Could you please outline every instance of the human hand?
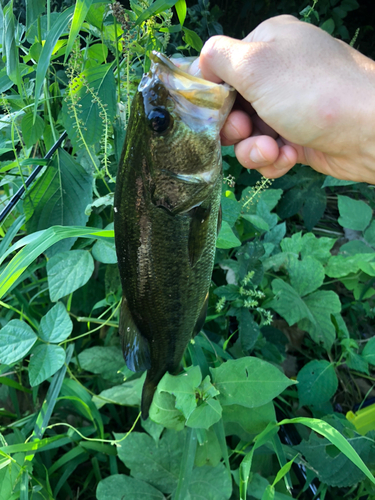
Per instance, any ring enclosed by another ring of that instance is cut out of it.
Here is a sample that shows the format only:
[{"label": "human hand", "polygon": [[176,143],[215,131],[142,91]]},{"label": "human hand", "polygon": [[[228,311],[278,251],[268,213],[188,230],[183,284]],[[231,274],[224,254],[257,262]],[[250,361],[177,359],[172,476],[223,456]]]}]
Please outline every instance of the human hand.
[{"label": "human hand", "polygon": [[240,95],[234,108],[222,130],[221,135],[223,145],[235,144],[235,153],[241,164],[247,168],[256,168],[264,177],[274,178],[282,176],[297,163],[305,163],[318,171],[337,178],[375,183],[375,63],[348,45],[332,37],[321,29],[299,21],[291,16],[286,15],[269,19],[261,24],[242,41],[222,36],[215,36],[208,40],[202,50],[199,60],[199,66],[204,78],[216,82],[225,81],[237,89]]}]

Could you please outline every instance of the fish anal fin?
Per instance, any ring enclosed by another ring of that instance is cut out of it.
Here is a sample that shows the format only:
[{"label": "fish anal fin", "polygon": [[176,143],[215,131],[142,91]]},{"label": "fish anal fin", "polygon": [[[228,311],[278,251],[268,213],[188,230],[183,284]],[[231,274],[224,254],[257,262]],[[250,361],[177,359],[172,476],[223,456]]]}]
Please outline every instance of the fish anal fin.
[{"label": "fish anal fin", "polygon": [[143,371],[149,369],[151,365],[150,360],[150,354],[148,341],[142,336],[134,322],[125,297],[123,297],[121,306],[119,326],[119,331],[121,338],[123,353],[127,367],[133,372]]},{"label": "fish anal fin", "polygon": [[205,322],[206,317],[208,308],[208,302],[209,294],[208,291],[204,301],[204,302],[194,328],[193,335],[194,338],[201,330],[202,329]]},{"label": "fish anal fin", "polygon": [[205,247],[209,226],[211,210],[211,206],[206,207],[198,206],[190,210],[189,214],[191,218],[190,225],[188,245],[189,256],[189,260],[192,267],[195,265],[200,258]]}]

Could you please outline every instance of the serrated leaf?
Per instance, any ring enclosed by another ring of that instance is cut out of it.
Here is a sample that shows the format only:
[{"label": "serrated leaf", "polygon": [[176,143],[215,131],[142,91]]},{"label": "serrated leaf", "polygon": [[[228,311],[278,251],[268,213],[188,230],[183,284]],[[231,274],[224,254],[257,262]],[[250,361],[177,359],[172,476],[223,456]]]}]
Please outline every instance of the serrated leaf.
[{"label": "serrated leaf", "polygon": [[[80,165],[64,150],[59,150],[53,162],[33,186],[27,195],[23,205],[27,219],[27,227],[29,232],[35,232],[55,225],[68,226],[85,226],[88,219],[84,209],[92,200],[92,174],[88,172]],[[49,251],[49,256],[58,251],[69,250],[76,239],[71,238],[60,243]]]},{"label": "serrated leaf", "polygon": [[31,387],[37,386],[58,371],[63,365],[65,361],[65,350],[60,346],[49,344],[41,344],[32,349],[30,358],[29,369],[29,379]]},{"label": "serrated leaf", "polygon": [[227,361],[217,368],[210,368],[214,385],[221,392],[217,398],[223,406],[227,405],[238,404],[250,408],[258,407],[264,405],[270,401],[283,391],[287,387],[295,383],[289,379],[278,369],[269,363],[254,357],[249,357],[232,360]]},{"label": "serrated leaf", "polygon": [[375,366],[375,337],[372,337],[365,345],[365,346],[362,352],[362,357],[370,364],[374,366]]},{"label": "serrated leaf", "polygon": [[[272,281],[272,289],[275,296],[273,300],[267,306],[273,309],[285,319],[288,323],[291,326],[305,317],[309,317],[310,313],[305,303],[294,288],[279,278]],[[290,307],[292,303],[294,307]]]},{"label": "serrated leaf", "polygon": [[43,133],[45,125],[44,120],[38,115],[35,116],[35,123],[34,118],[32,113],[28,113],[24,115],[24,116],[21,122],[21,127],[23,138],[27,147],[29,148],[36,144],[36,143],[41,137]]},{"label": "serrated leaf", "polygon": [[13,363],[23,358],[29,351],[36,341],[37,337],[36,335],[28,324],[22,321],[14,319],[10,321],[5,327],[0,330],[0,363],[8,365]]},{"label": "serrated leaf", "polygon": [[[151,437],[144,433],[136,432],[132,432],[118,449],[118,458],[130,469],[131,474],[134,478],[143,480],[165,493],[171,493],[177,485],[181,460],[185,441],[185,432],[178,432],[170,430],[166,430],[157,444]],[[115,434],[116,440],[120,440],[125,434]]]},{"label": "serrated leaf", "polygon": [[301,231],[299,232],[294,234],[290,237],[284,238],[281,243],[280,246],[283,252],[288,253],[288,252],[297,254],[298,255],[301,251],[303,247],[302,233]]},{"label": "serrated leaf", "polygon": [[318,289],[324,283],[325,273],[322,264],[314,258],[309,256],[306,257],[299,261],[295,256],[291,255],[288,261],[287,268],[292,286],[298,293],[302,297]]},{"label": "serrated leaf", "polygon": [[114,474],[100,481],[96,491],[96,500],[125,500],[139,500],[139,498],[143,498],[151,500],[164,500],[165,496],[158,490],[147,483],[139,479],[135,479],[129,476],[122,474]]},{"label": "serrated leaf", "polygon": [[227,222],[223,220],[221,229],[217,239],[216,246],[217,248],[228,249],[240,246],[241,244],[240,240],[235,236],[231,228]]},{"label": "serrated leaf", "polygon": [[307,233],[302,236],[300,249],[301,257],[304,258],[309,256],[314,258],[320,262],[324,265],[328,260],[331,256],[330,251],[335,243],[336,239],[324,237],[317,238],[313,233]]},{"label": "serrated leaf", "polygon": [[325,360],[313,360],[305,365],[299,372],[297,376],[298,385],[297,387],[299,398],[300,406],[309,405],[318,405],[330,400],[336,392],[338,385],[338,380],[333,365]]},{"label": "serrated leaf", "polygon": [[366,229],[370,222],[373,214],[371,209],[368,204],[361,200],[354,200],[348,197],[338,195],[338,207],[340,215],[338,221],[341,226],[345,228],[362,231]]},{"label": "serrated leaf", "polygon": [[59,301],[41,320],[39,330],[39,334],[40,338],[47,342],[58,343],[68,338],[71,333],[73,328],[73,324],[68,314],[64,305]]},{"label": "serrated leaf", "polygon": [[82,250],[74,250],[67,252],[62,252],[52,257],[47,263],[47,271],[50,297],[53,302],[57,301],[61,298],[73,292],[88,282],[94,270],[94,263],[91,255],[88,251]]}]

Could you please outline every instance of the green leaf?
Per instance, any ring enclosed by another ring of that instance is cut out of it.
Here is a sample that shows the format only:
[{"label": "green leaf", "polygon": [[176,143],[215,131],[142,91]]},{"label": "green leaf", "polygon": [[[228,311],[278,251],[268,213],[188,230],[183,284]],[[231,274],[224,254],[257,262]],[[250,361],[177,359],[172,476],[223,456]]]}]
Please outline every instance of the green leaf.
[{"label": "green leaf", "polygon": [[136,26],[139,25],[151,17],[163,12],[164,11],[171,8],[176,4],[178,0],[156,0],[139,16],[136,22]]},{"label": "green leaf", "polygon": [[29,148],[36,144],[41,137],[43,133],[45,125],[43,119],[38,115],[35,116],[35,123],[34,118],[32,113],[28,113],[24,115],[21,123],[21,127],[23,138],[27,147]]},{"label": "green leaf", "polygon": [[125,364],[121,348],[116,346],[93,346],[82,351],[78,356],[79,365],[85,370],[93,373],[101,375],[104,379],[116,384],[123,382],[123,376],[117,373]]},{"label": "green leaf", "polygon": [[255,357],[248,357],[235,360],[229,360],[224,363],[218,368],[210,368],[212,375],[214,385],[220,392],[218,399],[223,406],[227,405],[238,404],[250,408],[258,407],[266,404],[278,395],[287,387],[295,382],[289,379],[278,369],[272,365]]},{"label": "green leaf", "polygon": [[370,225],[366,230],[364,233],[364,238],[368,244],[369,243],[371,246],[375,247],[375,220],[373,220]]},{"label": "green leaf", "polygon": [[[98,240],[94,245],[92,249],[92,254],[95,260],[107,264],[117,264],[117,257],[114,240]],[[105,230],[113,230],[114,225],[115,224],[111,223],[105,227]]]},{"label": "green leaf", "polygon": [[65,350],[60,346],[48,344],[41,344],[32,349],[29,366],[29,377],[30,385],[33,387],[38,385],[58,371],[63,365],[65,361]]},{"label": "green leaf", "polygon": [[[298,322],[298,327],[309,332],[315,342],[321,342],[328,351],[331,347],[335,338],[336,332],[331,320],[331,315],[340,312],[341,308],[340,301],[336,293],[329,291],[317,291],[310,295],[306,296],[302,299],[292,287],[280,279],[275,279],[272,283],[272,288],[275,295],[274,299],[267,306],[272,308],[286,320],[290,326]],[[294,307],[289,307],[291,303]]]},{"label": "green leaf", "polygon": [[70,7],[59,15],[50,30],[45,41],[36,70],[35,89],[34,93],[35,97],[34,108],[34,116],[36,116],[39,100],[41,90],[45,76],[50,65],[51,56],[56,44],[60,37],[66,30],[70,21],[72,19],[74,7]]},{"label": "green leaf", "polygon": [[[28,219],[27,226],[29,232],[34,232],[55,225],[80,225],[85,226],[88,217],[85,213],[85,208],[92,200],[92,174],[88,172],[80,165],[64,150],[59,150],[52,165],[48,167],[44,173],[33,186],[29,192],[24,202],[24,209]],[[50,255],[59,251],[69,250],[74,242],[74,238],[54,246],[54,251],[49,253]]]},{"label": "green leaf", "polygon": [[288,261],[287,268],[292,286],[298,293],[302,297],[318,289],[324,283],[325,273],[322,264],[314,258],[309,256],[302,259],[302,261],[298,260],[295,256],[291,255]]},{"label": "green leaf", "polygon": [[244,353],[247,353],[253,349],[256,342],[259,336],[260,332],[260,328],[258,324],[254,319],[253,316],[247,308],[243,307],[238,310],[238,314],[236,316],[239,322],[239,332],[241,348]]},{"label": "green leaf", "polygon": [[228,223],[230,227],[233,227],[235,223],[240,215],[242,209],[241,204],[237,201],[223,195],[221,198],[222,220]]},{"label": "green leaf", "polygon": [[222,226],[217,239],[216,246],[217,248],[228,249],[236,247],[241,246],[241,242],[234,234],[231,228],[227,222],[223,220]]},{"label": "green leaf", "polygon": [[92,4],[92,0],[77,0],[75,4],[75,8],[70,30],[69,37],[66,49],[65,57],[64,61],[65,63],[72,49],[75,40],[81,28],[87,14]]},{"label": "green leaf", "polygon": [[[197,467],[201,467],[204,465],[209,465],[215,468],[219,463],[222,457],[221,447],[219,441],[219,439],[215,431],[215,428],[211,428],[204,433],[205,439],[199,442],[199,444],[197,447],[195,459],[195,464]],[[225,448],[226,446],[225,438],[224,436]]]},{"label": "green leaf", "polygon": [[[357,435],[353,438],[347,440],[335,429],[325,422],[315,419],[307,419],[297,418],[291,420],[290,423],[301,423],[306,425],[327,439],[323,439],[314,433],[311,433],[308,441],[304,441],[297,447],[317,474],[319,480],[331,486],[348,487],[353,485],[364,479],[364,473],[375,485],[375,479],[364,463],[373,463],[375,448],[372,441]],[[341,453],[335,453],[333,457],[328,451],[333,448],[329,441],[339,449]],[[284,420],[278,425],[283,425]]]},{"label": "green leaf", "polygon": [[22,250],[17,253],[2,271],[0,275],[0,299],[10,289],[32,262],[39,256],[54,244],[65,238],[73,237],[75,238],[79,237],[92,239],[103,238],[113,238],[113,231],[98,230],[97,228],[73,227],[66,227],[56,226],[27,236],[19,240],[0,256],[0,264],[9,255],[23,246]]},{"label": "green leaf", "polygon": [[185,43],[189,45],[199,53],[202,49],[203,45],[203,43],[201,39],[198,34],[191,30],[185,27],[183,27],[184,34],[182,39],[186,42]]},{"label": "green leaf", "polygon": [[284,238],[280,244],[282,251],[286,253],[291,252],[289,253],[294,253],[297,255],[300,253],[303,247],[302,232],[299,232],[294,234],[290,237]]},{"label": "green leaf", "polygon": [[375,366],[375,337],[372,337],[365,345],[365,346],[362,352],[362,357],[370,364],[374,366]]},{"label": "green leaf", "polygon": [[182,414],[175,406],[175,397],[168,393],[164,392],[159,392],[157,388],[150,409],[150,414],[149,412],[150,419],[157,423],[162,425],[168,429],[173,429],[177,431],[180,431],[184,429],[186,419]]},{"label": "green leaf", "polygon": [[186,369],[185,373],[175,376],[171,375],[167,372],[159,382],[157,392],[166,392],[175,396],[176,400],[175,406],[184,414],[185,418],[188,418],[197,406],[196,401],[196,391],[202,380],[202,376],[200,368],[198,366],[194,366]]},{"label": "green leaf", "polygon": [[68,338],[71,333],[73,328],[73,324],[68,314],[64,305],[59,301],[41,320],[39,330],[39,334],[40,338],[47,342],[59,343]]},{"label": "green leaf", "polygon": [[361,200],[354,200],[348,197],[338,195],[338,207],[340,215],[338,221],[341,226],[349,229],[358,230],[362,231],[366,229],[370,222],[372,218],[372,211],[368,204]]},{"label": "green leaf", "polygon": [[194,468],[193,470],[188,489],[189,497],[192,500],[229,500],[232,495],[232,481],[224,465],[221,463],[214,467],[206,466]]},{"label": "green leaf", "polygon": [[142,377],[128,381],[121,385],[118,385],[103,391],[98,395],[93,397],[93,401],[98,409],[108,403],[117,404],[123,406],[140,406],[142,390],[145,378],[145,374]]},{"label": "green leaf", "polygon": [[298,385],[297,387],[298,391],[300,406],[309,405],[318,405],[330,400],[336,392],[338,385],[338,380],[333,365],[325,360],[313,360],[305,365],[299,372],[297,377]]},{"label": "green leaf", "polygon": [[262,232],[268,231],[270,228],[266,221],[261,217],[258,215],[246,214],[242,214],[242,218],[248,221],[258,230]]},{"label": "green leaf", "polygon": [[8,365],[13,363],[23,358],[29,351],[36,341],[37,339],[36,335],[27,323],[16,319],[10,321],[5,327],[0,330],[0,363]]},{"label": "green leaf", "polygon": [[322,237],[317,237],[312,233],[307,233],[302,236],[300,249],[301,257],[304,258],[309,256],[314,258],[324,265],[326,264],[331,255],[330,251],[335,243],[336,240],[332,238]]},{"label": "green leaf", "polygon": [[326,176],[326,177],[322,186],[322,188],[328,187],[345,186],[355,184],[357,184],[358,183],[354,181],[344,180],[337,179],[331,176]]},{"label": "green leaf", "polygon": [[363,263],[371,262],[375,262],[375,258],[374,253],[369,253],[367,254],[360,254],[346,257],[341,255],[333,256],[330,258],[326,267],[325,270],[326,275],[332,278],[341,278],[350,274],[358,272],[358,271]]},{"label": "green leaf", "polygon": [[335,328],[331,320],[331,315],[341,312],[341,304],[338,295],[332,291],[318,291],[304,298],[304,302],[309,310],[309,316],[301,320],[298,324],[300,329],[308,331],[315,342],[317,343],[321,342],[326,350],[330,349],[336,337],[336,333]]},{"label": "green leaf", "polygon": [[91,254],[85,250],[74,250],[67,252],[62,252],[52,257],[47,263],[47,271],[50,297],[53,302],[57,301],[61,298],[73,292],[87,283],[91,276],[94,270],[94,263]]},{"label": "green leaf", "polygon": [[187,420],[186,425],[187,427],[208,429],[214,424],[219,421],[222,415],[222,408],[220,404],[216,399],[210,399],[205,401],[194,409]]},{"label": "green leaf", "polygon": [[333,33],[335,28],[335,24],[332,18],[330,18],[326,20],[321,24],[320,28],[330,34],[332,34]]},{"label": "green leaf", "polygon": [[[179,475],[179,471],[185,440],[185,432],[177,432],[170,430],[166,430],[157,444],[151,437],[144,433],[132,432],[126,439],[121,446],[118,444],[118,458],[130,469],[131,474],[134,478],[143,480],[165,493],[170,493],[176,488]],[[125,434],[115,434],[116,440],[120,440]]]},{"label": "green leaf", "polygon": [[28,30],[32,24],[36,21],[40,14],[44,12],[46,7],[46,0],[26,0],[26,30]]},{"label": "green leaf", "polygon": [[[105,124],[102,114],[106,113],[107,124],[112,123],[115,117],[116,109],[116,96],[115,92],[116,86],[113,71],[113,64],[107,64],[103,65],[98,65],[84,70],[73,82],[74,88],[73,92],[81,107],[76,107],[78,118],[82,124],[81,128],[84,127],[84,138],[87,145],[93,145],[101,140],[104,133],[104,128]],[[81,140],[76,128],[77,125],[75,116],[69,114],[69,108],[71,104],[69,96],[67,95],[68,103],[64,101],[62,109],[62,121],[74,146],[78,148],[82,148]],[[91,91],[87,91],[88,87],[97,96],[94,100]],[[101,106],[97,101],[101,101]]]},{"label": "green leaf", "polygon": [[5,54],[6,62],[6,69],[7,75],[12,82],[20,86],[21,82],[21,78],[19,66],[19,57],[16,35],[16,20],[13,11],[13,0],[6,5],[3,11],[3,57]]},{"label": "green leaf", "polygon": [[175,7],[179,21],[181,26],[183,26],[186,16],[187,11],[186,0],[177,0]]},{"label": "green leaf", "polygon": [[142,498],[149,500],[164,500],[165,496],[158,490],[142,480],[133,478],[122,474],[114,474],[99,482],[96,492],[96,496],[97,500],[125,500],[138,500]]},{"label": "green leaf", "polygon": [[274,406],[272,402],[269,402],[264,405],[254,408],[248,408],[238,405],[234,405],[224,406],[222,418],[225,425],[225,435],[236,435],[245,441],[250,440],[254,435],[258,434],[264,430],[270,421],[276,421]]}]

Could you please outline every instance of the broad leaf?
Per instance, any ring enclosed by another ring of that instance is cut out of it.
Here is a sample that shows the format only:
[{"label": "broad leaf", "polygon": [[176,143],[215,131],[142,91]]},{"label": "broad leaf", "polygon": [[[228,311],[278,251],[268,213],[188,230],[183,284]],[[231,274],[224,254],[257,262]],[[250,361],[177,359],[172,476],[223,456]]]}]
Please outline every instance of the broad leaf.
[{"label": "broad leaf", "polygon": [[[118,445],[118,457],[130,470],[133,477],[143,480],[165,493],[171,493],[177,485],[177,483],[185,439],[184,432],[177,432],[170,430],[166,430],[157,445],[151,437],[144,433],[133,432],[129,435],[121,446]],[[115,434],[116,440],[120,440],[125,434]]]},{"label": "broad leaf", "polygon": [[87,283],[91,276],[94,270],[94,263],[91,254],[85,250],[71,250],[73,251],[59,253],[52,257],[47,263],[47,269],[50,297],[53,302],[57,301],[61,298],[73,292]]},{"label": "broad leaf", "polygon": [[[80,165],[64,150],[60,150],[57,155],[52,165],[48,167],[44,173],[32,187],[24,202],[24,209],[28,219],[27,223],[28,231],[33,232],[55,225],[69,226],[70,225],[84,226],[89,218],[85,213],[86,206],[92,201],[92,174],[88,172]],[[74,243],[75,239],[69,239],[55,246],[50,255],[59,251],[69,250]]]},{"label": "broad leaf", "polygon": [[338,380],[333,365],[325,360],[313,360],[305,365],[299,372],[297,377],[298,385],[297,387],[298,391],[300,406],[309,405],[318,405],[330,400],[336,392],[338,385]]},{"label": "broad leaf", "polygon": [[223,406],[236,404],[251,408],[262,406],[269,402],[283,391],[287,387],[295,382],[289,379],[278,369],[274,366],[266,362],[254,357],[247,357],[234,360],[228,360],[217,368],[211,368],[213,383],[220,394],[217,398]]},{"label": "broad leaf", "polygon": [[365,345],[365,346],[362,352],[362,357],[370,364],[374,366],[375,366],[375,337],[372,337]]},{"label": "broad leaf", "polygon": [[36,21],[40,14],[43,13],[46,7],[46,0],[26,0],[26,29],[28,30],[32,24]]},{"label": "broad leaf", "polygon": [[240,246],[241,244],[240,240],[235,236],[229,224],[225,221],[223,221],[222,226],[217,239],[216,246],[218,248],[228,249]]},{"label": "broad leaf", "polygon": [[231,478],[223,463],[221,463],[214,467],[206,466],[194,468],[192,474],[188,487],[189,497],[192,500],[199,500],[203,499],[208,500],[230,500],[232,493],[232,485]]},{"label": "broad leaf", "polygon": [[128,381],[121,385],[117,385],[103,391],[100,394],[93,397],[93,401],[98,409],[107,404],[117,404],[123,406],[140,406],[142,390],[145,378],[145,374],[142,377]]},{"label": "broad leaf", "polygon": [[238,405],[234,405],[224,406],[223,411],[223,421],[225,425],[225,435],[236,435],[245,441],[251,439],[251,436],[258,434],[264,430],[270,421],[275,421],[276,419],[273,402],[270,402],[264,405],[254,408],[248,408]]},{"label": "broad leaf", "polygon": [[371,209],[368,204],[361,200],[354,200],[348,197],[338,195],[338,207],[340,214],[340,216],[338,220],[339,224],[345,228],[362,231],[366,229],[370,222],[373,214]]},{"label": "broad leaf", "polygon": [[321,263],[314,258],[309,256],[302,259],[302,261],[297,259],[295,256],[291,255],[288,261],[287,268],[290,278],[291,284],[301,297],[302,297],[318,289],[323,283],[325,276],[324,268]]},{"label": "broad leaf", "polygon": [[[114,474],[100,481],[96,491],[96,496],[97,500],[125,500],[139,500],[140,498],[144,498],[148,500],[164,500],[165,496],[157,489],[142,480],[133,478],[122,474]],[[126,440],[123,445],[126,446]]]},{"label": "broad leaf", "polygon": [[326,275],[332,278],[341,278],[351,273],[355,273],[359,270],[362,263],[369,262],[375,262],[375,258],[374,253],[369,253],[365,254],[359,254],[351,256],[346,257],[341,255],[333,256],[329,259],[328,263],[325,269]]},{"label": "broad leaf", "polygon": [[86,370],[92,373],[99,374],[106,380],[108,380],[113,383],[118,384],[123,381],[123,376],[117,372],[124,367],[125,362],[122,353],[121,348],[116,346],[93,346],[82,351],[78,356],[79,365],[84,370]]},{"label": "broad leaf", "polygon": [[35,121],[33,124],[34,118],[32,113],[28,113],[24,115],[21,123],[21,127],[22,133],[26,146],[29,148],[36,144],[37,141],[39,140],[43,133],[45,125],[44,120],[38,115],[35,116]]},{"label": "broad leaf", "polygon": [[37,340],[37,336],[36,335],[27,323],[16,319],[10,321],[5,327],[0,330],[0,363],[8,365],[13,363],[21,359],[26,355]]},{"label": "broad leaf", "polygon": [[186,426],[194,428],[208,429],[214,424],[220,420],[222,415],[222,408],[219,402],[215,399],[210,399],[205,401],[195,408],[195,409],[190,415],[186,423]]},{"label": "broad leaf", "polygon": [[39,330],[39,334],[40,338],[47,342],[58,343],[68,338],[71,333],[73,328],[73,324],[68,314],[64,305],[59,301],[41,320]]},{"label": "broad leaf", "polygon": [[65,361],[65,350],[60,346],[48,344],[41,344],[32,349],[29,366],[29,380],[32,387],[36,386],[54,374],[61,368]]}]

